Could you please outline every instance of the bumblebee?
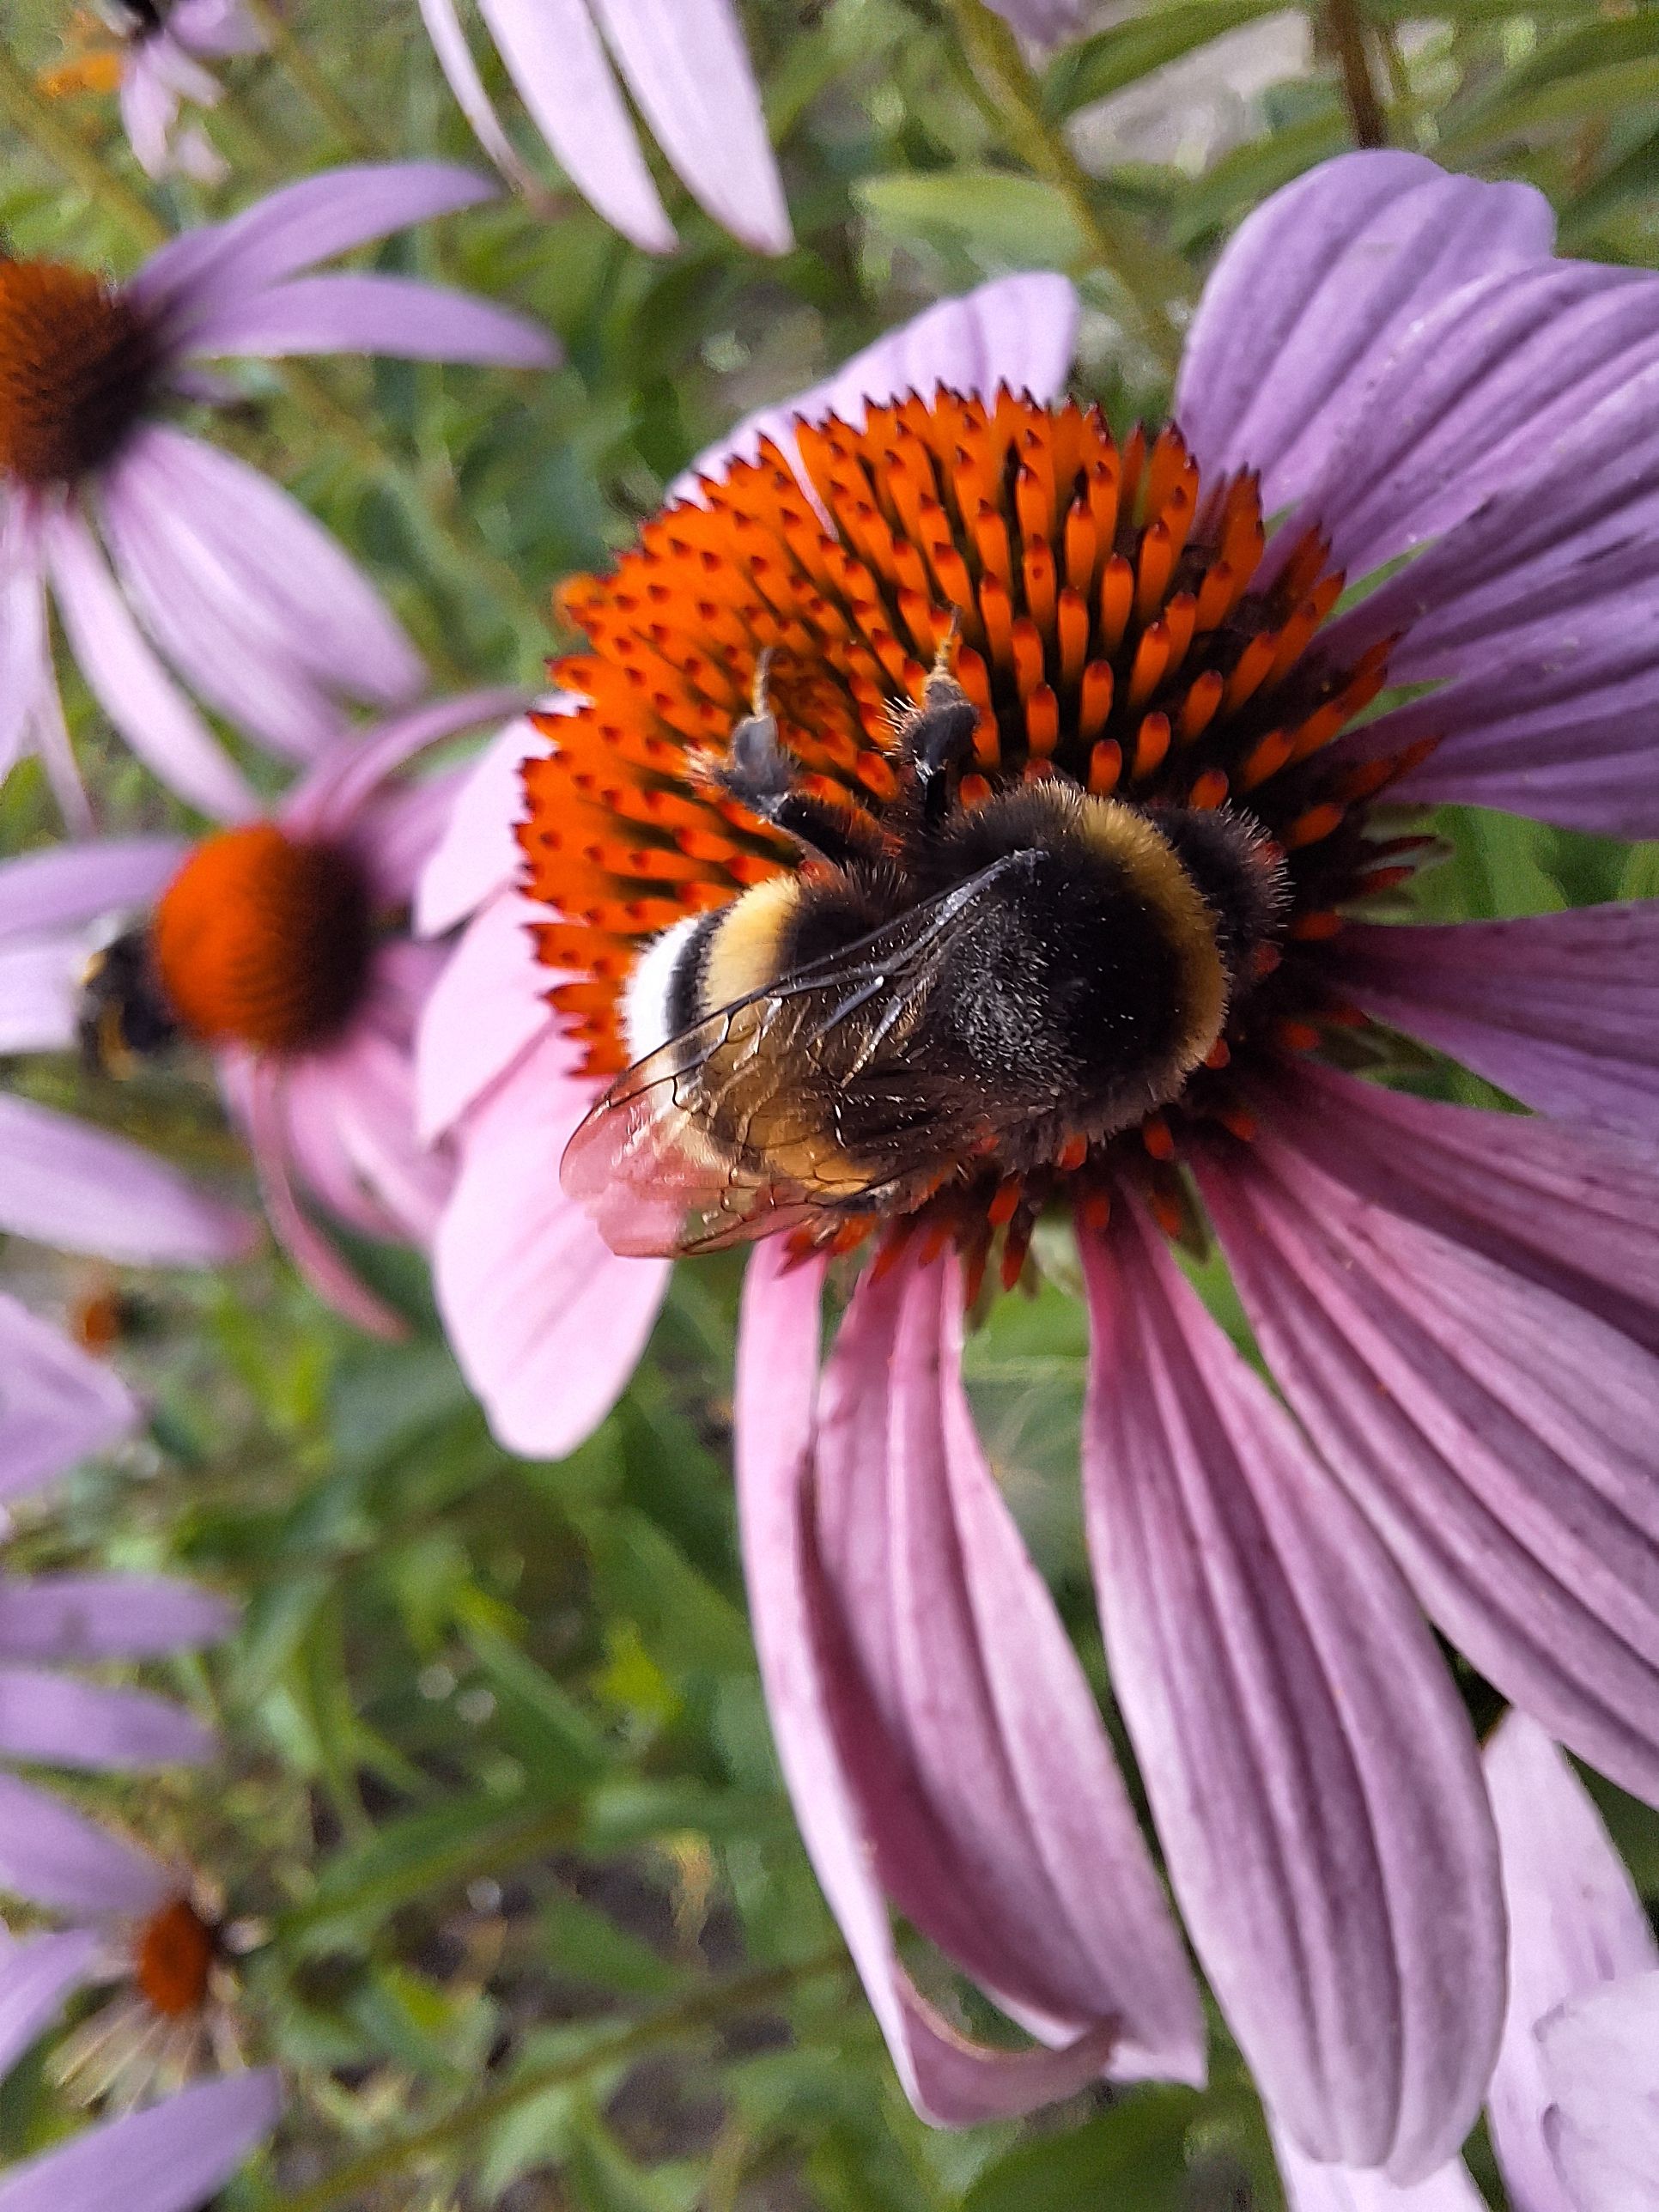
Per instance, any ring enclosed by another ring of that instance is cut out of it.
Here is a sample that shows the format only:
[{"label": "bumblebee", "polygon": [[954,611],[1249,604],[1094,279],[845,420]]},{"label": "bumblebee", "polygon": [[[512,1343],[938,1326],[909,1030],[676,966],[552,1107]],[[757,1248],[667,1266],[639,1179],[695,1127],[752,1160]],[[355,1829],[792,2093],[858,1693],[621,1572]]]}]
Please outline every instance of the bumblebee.
[{"label": "bumblebee", "polygon": [[135,1061],[165,1053],[177,1040],[177,1025],[165,1002],[155,972],[148,927],[127,929],[93,952],[82,974],[76,1026],[82,1060],[88,1073],[122,1075],[131,1072]]},{"label": "bumblebee", "polygon": [[802,847],[804,868],[771,877],[717,912],[678,923],[647,948],[629,982],[623,1012],[635,1064],[616,1080],[568,1143],[562,1177],[618,1254],[647,1256],[713,1249],[775,1230],[909,1212],[953,1177],[1016,1176],[1079,1154],[1174,1099],[1217,1041],[1285,907],[1283,861],[1247,812],[1141,808],[1050,777],[963,806],[957,790],[978,718],[940,653],[921,702],[896,716],[902,794],[884,818],[803,793],[757,678],[754,712],[734,729],[717,781]]}]

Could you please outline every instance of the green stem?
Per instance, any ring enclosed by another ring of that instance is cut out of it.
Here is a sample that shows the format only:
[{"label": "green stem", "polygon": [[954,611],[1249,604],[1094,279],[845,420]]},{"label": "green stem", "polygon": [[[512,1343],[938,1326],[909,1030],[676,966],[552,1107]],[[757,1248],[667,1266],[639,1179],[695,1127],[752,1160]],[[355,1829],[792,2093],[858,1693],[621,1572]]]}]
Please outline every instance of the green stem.
[{"label": "green stem", "polygon": [[415,2161],[452,2148],[532,2099],[755,2007],[787,1996],[810,1981],[848,1969],[847,1954],[840,1947],[796,1965],[733,1977],[670,2005],[581,2052],[526,2070],[495,2090],[474,2097],[445,2118],[350,2158],[319,2182],[295,2195],[266,2198],[270,2212],[319,2212],[347,2203]]},{"label": "green stem", "polygon": [[1164,263],[1131,227],[1118,221],[1100,204],[1098,195],[1059,125],[1044,113],[1039,88],[1010,26],[981,0],[947,0],[965,57],[991,101],[1011,149],[1063,197],[1093,260],[1114,281],[1151,349],[1171,372],[1180,358],[1180,337],[1167,305],[1172,284],[1185,281],[1178,264]]},{"label": "green stem", "polygon": [[139,246],[149,251],[164,243],[169,233],[158,214],[107,168],[99,149],[57,112],[37,85],[4,46],[0,45],[0,106],[25,137],[92,200],[98,203],[125,226]]},{"label": "green stem", "polygon": [[314,64],[302,40],[295,36],[282,13],[268,0],[246,0],[247,7],[270,55],[286,72],[345,149],[357,159],[385,159],[388,149],[363,125],[362,119]]}]

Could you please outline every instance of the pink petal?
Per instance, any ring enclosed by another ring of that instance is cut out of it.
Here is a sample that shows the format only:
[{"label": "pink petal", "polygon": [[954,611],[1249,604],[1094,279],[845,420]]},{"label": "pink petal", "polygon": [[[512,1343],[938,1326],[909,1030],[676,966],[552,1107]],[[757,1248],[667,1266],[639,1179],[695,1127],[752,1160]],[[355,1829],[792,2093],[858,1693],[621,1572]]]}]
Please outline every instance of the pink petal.
[{"label": "pink petal", "polygon": [[144,639],[117,588],[84,520],[66,512],[48,522],[46,543],[52,580],[71,649],[89,686],[110,719],[143,762],[180,797],[211,816],[236,820],[257,810],[252,793],[210,735],[205,725],[169,678]]},{"label": "pink petal", "polygon": [[1308,2154],[1419,2181],[1455,2154],[1477,2113],[1502,2026],[1504,1932],[1494,1839],[1467,1717],[1434,1644],[1389,1559],[1189,1288],[1150,1227],[1129,1219],[1084,1252],[1096,1342],[1084,1428],[1084,1486],[1112,1680],[1137,1755],[1188,1930],[1265,2099]]},{"label": "pink petal", "polygon": [[1379,368],[1419,320],[1468,283],[1549,255],[1554,222],[1542,195],[1520,184],[1489,185],[1446,173],[1418,154],[1382,151],[1351,153],[1320,165],[1272,196],[1240,226],[1206,284],[1189,333],[1176,392],[1175,415],[1206,474],[1251,468],[1262,475],[1264,509],[1271,514],[1300,495],[1314,481]]},{"label": "pink petal", "polygon": [[283,1122],[281,1070],[269,1066],[256,1066],[248,1092],[248,1132],[263,1200],[272,1231],[303,1277],[325,1301],[367,1333],[393,1340],[407,1334],[404,1320],[366,1286],[330,1238],[301,1211],[292,1186],[289,1142]]},{"label": "pink petal", "polygon": [[1659,699],[1659,647],[1650,615],[1659,574],[1659,359],[1649,358],[1561,433],[1538,447],[1478,509],[1365,599],[1331,634],[1332,649],[1347,652],[1371,635],[1404,632],[1389,665],[1392,681],[1436,688],[1354,732],[1344,750],[1365,755],[1431,735],[1440,741],[1432,757],[1395,787],[1401,796],[1432,804],[1452,799],[1631,838],[1659,832],[1652,723]]},{"label": "pink petal", "polygon": [[1486,2203],[1461,2158],[1450,2160],[1419,2183],[1403,2185],[1392,2181],[1379,2169],[1358,2169],[1311,2160],[1283,2133],[1275,2133],[1274,2149],[1285,2191],[1287,2212],[1486,2212]]},{"label": "pink petal", "polygon": [[1659,2162],[1659,1972],[1650,1972],[1604,1986],[1544,2025],[1541,2033],[1546,2080],[1554,2101],[1546,2128],[1572,2212],[1651,2212]]},{"label": "pink petal", "polygon": [[175,873],[189,848],[183,839],[160,836],[122,841],[92,841],[57,846],[0,863],[0,935],[33,933],[88,922],[109,914],[149,904]]},{"label": "pink petal", "polygon": [[[1060,2049],[1013,2051],[973,2043],[950,2027],[916,1990],[898,1961],[861,1802],[847,1770],[848,1711],[831,1711],[834,1692],[855,1686],[855,1675],[826,1668],[807,1529],[818,1350],[821,1268],[790,1269],[775,1239],[752,1255],[746,1278],[737,1375],[737,1474],[744,1565],[757,1651],[774,1736],[809,1854],[843,1933],[908,2094],[919,2110],[942,2124],[960,2124],[1024,2111],[1079,2088],[1110,2062],[1117,2029],[1109,2022]],[[919,1827],[914,1846],[924,1863],[929,1838]],[[879,1748],[878,1726],[868,1741]]]},{"label": "pink petal", "polygon": [[1297,1151],[1357,1194],[1444,1235],[1607,1321],[1651,1351],[1659,1352],[1659,1159],[1653,1147],[1536,1119],[1431,1103],[1306,1062],[1286,1081],[1262,1092],[1260,1103]]},{"label": "pink petal", "polygon": [[46,1909],[97,1919],[112,1914],[139,1918],[155,1911],[173,1891],[173,1877],[158,1861],[76,1811],[54,1795],[0,1773],[0,1888]]},{"label": "pink petal", "polygon": [[1031,40],[1048,45],[1056,44],[1076,32],[1085,17],[1082,0],[988,0],[988,3],[1018,31]]},{"label": "pink petal", "polygon": [[793,466],[799,459],[792,425],[797,416],[817,422],[833,414],[859,428],[865,422],[867,404],[884,403],[914,391],[929,398],[939,385],[989,398],[1001,384],[1046,401],[1064,392],[1074,351],[1079,307],[1070,282],[1054,274],[1026,273],[994,279],[963,296],[943,301],[864,349],[827,379],[787,402],[755,410],[708,449],[669,489],[670,498],[694,497],[701,477],[717,476],[732,459],[754,459],[764,438],[773,441]]},{"label": "pink petal", "polygon": [[819,1620],[826,1702],[881,1879],[900,1909],[1045,2041],[1066,2044],[1111,2018],[1120,2034],[1104,2070],[1118,2078],[1159,2075],[1201,2081],[1204,2040],[1194,1990],[1083,1673],[982,1456],[960,1379],[961,1284],[956,1269],[933,1267],[861,1285],[844,1319],[823,1382],[805,1572]]},{"label": "pink petal", "polygon": [[61,939],[0,948],[0,1054],[70,1051],[76,1042],[78,1007],[81,997],[79,973],[85,962],[85,951]]},{"label": "pink petal", "polygon": [[[295,501],[246,464],[166,426],[150,426],[132,440],[106,487],[103,507],[112,550],[137,603],[160,641],[206,697],[222,701],[247,727],[301,757],[319,754],[337,733],[338,714],[325,710],[306,724],[305,701],[318,691],[372,703],[399,703],[421,690],[425,673],[416,650],[368,580],[335,541]],[[255,695],[270,664],[279,671],[274,705],[262,707]]]},{"label": "pink petal", "polygon": [[489,179],[447,163],[413,161],[343,167],[317,173],[272,192],[229,220],[187,231],[155,252],[126,289],[151,311],[161,311],[168,336],[180,350],[188,348],[192,323],[228,297],[245,295],[387,234],[491,198],[496,189]]},{"label": "pink petal", "polygon": [[212,1265],[245,1256],[252,1243],[252,1225],[245,1215],[210,1198],[167,1164],[119,1138],[15,1097],[0,1096],[0,1231],[60,1248],[140,1265]]},{"label": "pink petal", "polygon": [[38,1661],[139,1659],[198,1649],[223,1639],[236,1624],[236,1608],[226,1600],[185,1581],[136,1575],[56,1576],[0,1579],[0,1652],[6,1659]]},{"label": "pink petal", "polygon": [[532,204],[544,203],[547,197],[537,179],[518,155],[501,125],[471,53],[453,0],[418,0],[422,19],[443,74],[482,149],[499,171]]},{"label": "pink petal", "polygon": [[1589,263],[1544,260],[1471,283],[1419,319],[1376,371],[1364,399],[1365,435],[1338,442],[1309,489],[1297,523],[1319,520],[1332,532],[1332,558],[1352,575],[1364,576],[1407,549],[1445,534],[1654,356],[1656,284],[1651,273]]},{"label": "pink petal", "polygon": [[115,1374],[7,1297],[0,1296],[0,1372],[5,1378],[0,1395],[0,1498],[37,1486],[94,1454],[111,1449],[137,1425],[140,1409]]},{"label": "pink petal", "polygon": [[480,0],[481,11],[511,77],[532,115],[578,190],[623,234],[648,252],[671,252],[678,240],[661,204],[585,0]]},{"label": "pink petal", "polygon": [[597,15],[629,86],[673,167],[703,207],[734,236],[760,252],[787,252],[794,240],[749,57],[732,0],[593,0]]},{"label": "pink petal", "polygon": [[[1584,1310],[1438,1233],[1363,1201],[1266,1132],[1248,1154],[1201,1176],[1206,1197],[1262,1349],[1286,1395],[1336,1474],[1395,1554],[1431,1618],[1480,1670],[1558,1736],[1626,1785],[1659,1801],[1659,1362]],[[1571,1237],[1571,1217],[1557,1217],[1556,1234]]]},{"label": "pink petal", "polygon": [[304,276],[253,293],[229,297],[197,319],[191,334],[191,350],[204,356],[247,355],[270,358],[325,352],[363,352],[416,359],[485,363],[526,368],[549,368],[559,359],[559,348],[547,332],[527,318],[471,295],[413,278],[353,271]]},{"label": "pink petal", "polygon": [[546,1002],[546,991],[556,979],[536,958],[529,931],[544,915],[510,893],[495,899],[478,914],[461,938],[426,1003],[417,1041],[416,1086],[420,1130],[429,1141],[449,1131],[536,1040],[554,1028],[556,1018]]},{"label": "pink petal", "polygon": [[[516,883],[524,861],[514,832],[526,811],[522,769],[526,760],[544,757],[550,749],[550,740],[526,718],[518,718],[501,729],[479,753],[455,799],[447,830],[427,864],[417,894],[416,924],[422,934],[434,935],[453,927],[494,895]],[[577,702],[563,694],[542,702],[542,712],[574,712]]]},{"label": "pink petal", "polygon": [[283,803],[280,818],[296,832],[342,834],[389,778],[428,748],[493,721],[522,704],[523,692],[507,687],[482,688],[421,705],[363,733],[343,733]]},{"label": "pink petal", "polygon": [[219,1746],[215,1734],[175,1705],[146,1692],[88,1683],[37,1668],[0,1663],[0,1757],[80,1768],[125,1771],[177,1764],[203,1764],[214,1756]]},{"label": "pink petal", "polygon": [[21,1941],[0,1940],[0,2078],[9,2073],[42,2031],[56,2019],[68,1996],[92,1975],[99,1941],[92,1931],[74,1930],[58,1934],[35,1935]]},{"label": "pink petal", "polygon": [[1591,1994],[1605,1983],[1659,1967],[1659,1954],[1637,1892],[1585,1790],[1541,1729],[1520,1712],[1510,1714],[1486,1747],[1485,1763],[1499,1837],[1510,1932],[1510,2000],[1504,2039],[1488,2100],[1492,2142],[1512,2200],[1528,2212],[1579,2212],[1562,2184],[1545,2136],[1546,2114],[1553,2100],[1538,2035],[1539,2025],[1565,2002]]},{"label": "pink petal", "polygon": [[422,1246],[428,1243],[454,1179],[448,1155],[431,1151],[417,1135],[415,1121],[414,1071],[408,1044],[362,1023],[349,1042],[309,1068],[312,1109],[331,1122],[351,1173],[386,1216],[393,1238]]},{"label": "pink petal", "polygon": [[1659,901],[1587,908],[1513,921],[1404,927],[1349,925],[1331,950],[1333,978],[1348,996],[1380,1020],[1440,1049],[1539,1111],[1659,1139]]},{"label": "pink petal", "polygon": [[0,2182],[0,2212],[198,2212],[276,2124],[283,2104],[280,2075],[272,2069],[191,2087],[142,2112],[89,2128],[67,2143],[11,2170]]},{"label": "pink petal", "polygon": [[573,1073],[571,1047],[562,1033],[551,1030],[482,1104],[462,1137],[462,1170],[434,1243],[434,1289],[451,1344],[501,1443],[523,1455],[557,1458],[574,1449],[605,1417],[625,1388],[651,1332],[669,1277],[665,1263],[620,1260],[611,1253],[584,1212],[561,1193],[557,1170],[565,1143],[592,1102],[593,1085]]}]

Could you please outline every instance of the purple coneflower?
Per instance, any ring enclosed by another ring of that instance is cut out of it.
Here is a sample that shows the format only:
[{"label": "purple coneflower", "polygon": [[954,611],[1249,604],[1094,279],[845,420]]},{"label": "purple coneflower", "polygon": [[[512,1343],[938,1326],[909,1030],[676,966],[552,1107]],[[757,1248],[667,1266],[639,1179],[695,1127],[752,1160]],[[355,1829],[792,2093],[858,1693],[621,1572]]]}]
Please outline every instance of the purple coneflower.
[{"label": "purple coneflower", "polygon": [[220,88],[207,64],[259,50],[264,41],[240,0],[102,0],[94,39],[82,40],[82,51],[42,78],[42,88],[53,94],[84,88],[118,92],[121,115],[134,155],[146,173],[156,179],[175,172],[210,185],[223,180],[228,167],[198,124],[179,125],[181,105],[212,108],[220,98]]},{"label": "purple coneflower", "polygon": [[[741,241],[763,252],[783,253],[793,244],[789,218],[733,0],[480,0],[480,12],[511,79],[572,181],[595,208],[635,243],[652,252],[670,252],[678,241],[643,156],[617,72],[676,172],[706,210]],[[538,191],[506,136],[472,59],[454,0],[419,0],[422,18],[451,88],[483,149],[507,176],[533,194]]]},{"label": "purple coneflower", "polygon": [[219,2081],[199,2084],[149,2108],[87,2130],[70,2142],[0,2174],[0,2212],[105,2212],[114,2203],[124,2212],[198,2212],[276,2125],[282,2106],[280,2077],[269,2069]]},{"label": "purple coneflower", "polygon": [[191,803],[223,819],[254,811],[252,796],[164,663],[209,704],[289,757],[306,758],[337,720],[338,702],[398,704],[419,693],[425,675],[410,641],[330,534],[266,477],[165,419],[179,401],[223,394],[195,365],[208,359],[355,350],[540,368],[556,357],[547,335],[510,311],[410,278],[361,271],[313,274],[315,264],[393,230],[488,198],[492,186],[471,173],[435,163],[340,168],[282,189],[229,221],[195,229],[163,246],[124,284],[62,262],[0,261],[0,774],[30,746],[40,750],[66,810],[83,823],[86,811],[63,722],[46,623],[49,592],[82,674],[112,721],[158,775]]},{"label": "purple coneflower", "polygon": [[[589,1095],[664,1033],[665,962],[702,916],[800,866],[771,815],[741,803],[760,768],[842,858],[807,878],[878,902],[927,809],[899,737],[941,669],[973,708],[972,756],[945,765],[945,820],[970,848],[976,811],[1009,799],[1127,837],[1167,881],[1150,836],[1239,862],[1228,898],[1161,890],[1204,1000],[1153,992],[1138,1019],[1182,1019],[1180,1056],[1130,1117],[1087,1121],[1060,1085],[1035,1127],[999,1104],[961,1155],[839,1201],[798,1164],[690,1117],[676,1155],[666,1083],[586,1136],[569,1167],[632,1249],[675,1249],[678,1193],[708,1200],[720,1236],[788,1225],[750,1261],[738,1358],[737,1468],[751,1607],[776,1739],[805,1835],[913,2099],[941,2120],[1017,2109],[1100,2071],[1195,2076],[1203,2065],[1196,2000],[1080,1673],[984,1462],[960,1381],[960,1308],[988,1276],[1018,1281],[1041,1215],[1070,1215],[1094,1328],[1080,1461],[1108,1662],[1177,1904],[1220,2008],[1289,2138],[1310,2158],[1419,2181],[1457,2149],[1485,2095],[1503,2028],[1506,1943],[1496,1838],[1469,1722],[1422,1614],[1549,1732],[1630,1789],[1659,1802],[1659,1186],[1650,1053],[1657,908],[1613,907],[1459,931],[1384,925],[1429,843],[1401,807],[1450,798],[1626,836],[1659,830],[1650,703],[1659,689],[1656,280],[1553,258],[1543,198],[1389,152],[1328,162],[1265,204],[1223,254],[1194,320],[1170,427],[1117,441],[1096,410],[1043,404],[1060,380],[1073,305],[1060,286],[1054,375],[1034,373],[1042,294],[1026,293],[1012,359],[963,346],[921,380],[911,349],[895,404],[842,409],[710,473],[605,579],[576,579],[563,604],[592,646],[553,670],[574,711],[544,720],[520,837],[556,1022],[532,1023],[522,948],[493,903],[465,946],[481,1012],[459,1183],[436,1247],[446,1314],[498,1423],[524,1441],[539,1417],[482,1340],[489,1328],[546,1394],[544,1431],[568,1443],[567,1377],[534,1362],[546,1340],[598,1364],[612,1308],[571,1314],[592,1255],[554,1193],[555,1153]],[[924,2002],[899,1964],[887,1919],[893,1904],[1037,2038],[1023,2053],[969,2042]],[[1399,1065],[1391,1030],[1449,1044],[1537,1115],[1442,1106],[1361,1078]],[[1273,1396],[1195,1296],[1175,1257],[1209,1220],[1286,1402]],[[823,1364],[819,1309],[827,1255],[872,1248]],[[500,983],[479,988],[483,933],[496,933]],[[864,392],[895,390],[878,350]]]},{"label": "purple coneflower", "polygon": [[[1659,2108],[1654,2095],[1659,2038],[1659,1949],[1632,1882],[1583,1785],[1538,1726],[1516,1712],[1505,1719],[1485,1750],[1485,1765],[1501,1846],[1504,1892],[1509,1918],[1509,1997],[1502,2045],[1488,2094],[1488,2123],[1498,2165],[1516,2212],[1643,2212],[1659,2169]],[[1482,2212],[1485,2202],[1460,2159],[1407,2188],[1378,2174],[1314,2165],[1284,2145],[1279,2151],[1291,2212]]]},{"label": "purple coneflower", "polygon": [[[416,878],[440,834],[454,793],[454,772],[412,780],[403,773],[419,753],[514,711],[520,695],[502,690],[470,693],[337,738],[269,817],[232,823],[194,844],[161,840],[66,847],[0,869],[0,908],[41,902],[46,878],[64,921],[138,908],[144,916],[103,951],[118,981],[94,1015],[76,980],[85,959],[62,934],[40,941],[36,1027],[30,1042],[61,1046],[91,1021],[95,1049],[143,1054],[185,1040],[212,1053],[228,1102],[249,1139],[271,1227],[316,1289],[364,1327],[393,1332],[399,1326],[301,1207],[296,1185],[359,1235],[426,1245],[453,1177],[446,1150],[428,1148],[416,1133],[412,1057],[416,1018],[443,956],[441,947],[412,942],[404,926]],[[13,1110],[49,1121],[55,1143],[73,1150],[82,1192],[104,1206],[129,1190],[128,1147],[14,1100],[0,1099],[0,1143]],[[171,1173],[145,1160],[143,1175]]]}]

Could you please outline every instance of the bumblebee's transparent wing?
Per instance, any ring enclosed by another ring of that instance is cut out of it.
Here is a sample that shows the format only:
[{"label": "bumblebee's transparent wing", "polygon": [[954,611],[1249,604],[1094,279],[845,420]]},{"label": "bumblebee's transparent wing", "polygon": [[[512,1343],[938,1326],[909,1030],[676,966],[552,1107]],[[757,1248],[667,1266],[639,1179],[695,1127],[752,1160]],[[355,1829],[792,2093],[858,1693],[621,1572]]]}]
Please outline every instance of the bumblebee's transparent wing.
[{"label": "bumblebee's transparent wing", "polygon": [[999,885],[1013,871],[1036,864],[1035,854],[1013,854],[834,955],[793,971],[690,1027],[621,1075],[572,1137],[561,1166],[564,1190],[587,1209],[614,1251],[634,1257],[712,1249],[800,1224],[830,1209],[851,1210],[926,1188],[985,1134],[969,1100],[941,1082],[925,1050],[905,1051],[923,1028],[948,960],[994,910]]}]

